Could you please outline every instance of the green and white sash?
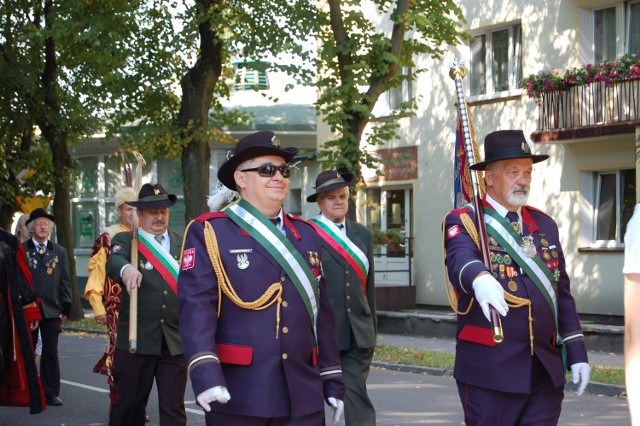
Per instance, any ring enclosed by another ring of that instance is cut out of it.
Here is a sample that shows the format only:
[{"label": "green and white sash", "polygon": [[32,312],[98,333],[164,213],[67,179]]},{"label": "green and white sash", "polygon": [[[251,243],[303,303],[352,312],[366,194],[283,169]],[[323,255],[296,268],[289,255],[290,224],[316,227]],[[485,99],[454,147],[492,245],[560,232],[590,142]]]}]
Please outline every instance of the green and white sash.
[{"label": "green and white sash", "polygon": [[507,220],[500,215],[492,207],[484,206],[484,218],[488,234],[497,241],[526,273],[542,293],[550,307],[553,315],[557,331],[558,327],[557,318],[557,285],[552,273],[544,262],[537,256],[530,258],[526,256],[520,244],[522,237],[513,228]]},{"label": "green and white sash", "polygon": [[287,273],[304,302],[312,324],[314,334],[317,342],[317,320],[319,305],[319,290],[313,273],[299,252],[278,228],[254,207],[242,198],[236,203],[232,204],[223,210],[230,218],[235,223],[252,237],[270,253]]},{"label": "green and white sash", "polygon": [[367,295],[367,288],[366,283],[370,266],[367,257],[363,251],[344,234],[341,232],[336,232],[335,225],[323,215],[318,215],[309,220],[323,240],[331,247],[339,253],[352,267],[360,279],[365,293]]}]

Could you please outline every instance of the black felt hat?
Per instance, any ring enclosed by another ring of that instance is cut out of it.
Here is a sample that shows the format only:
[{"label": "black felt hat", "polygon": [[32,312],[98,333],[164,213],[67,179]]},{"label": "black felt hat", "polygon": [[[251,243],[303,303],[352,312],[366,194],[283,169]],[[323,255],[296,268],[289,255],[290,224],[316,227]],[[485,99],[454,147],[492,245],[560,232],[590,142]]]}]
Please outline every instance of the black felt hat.
[{"label": "black felt hat", "polygon": [[29,219],[26,221],[25,225],[27,225],[36,219],[41,217],[45,217],[55,222],[55,217],[52,215],[48,213],[42,208],[36,208],[36,209],[32,211],[29,215]]},{"label": "black felt hat", "polygon": [[142,186],[139,193],[137,201],[126,201],[126,204],[142,209],[159,209],[172,207],[177,202],[177,196],[173,194],[168,194],[160,184],[155,184],[147,183]]},{"label": "black felt hat", "polygon": [[282,157],[288,163],[299,150],[293,147],[285,148],[281,148],[281,143],[273,131],[260,131],[244,137],[239,141],[234,151],[233,156],[226,161],[220,168],[218,172],[218,179],[228,188],[235,191],[237,190],[234,177],[234,173],[238,165],[250,159],[262,156],[271,155]]},{"label": "black felt hat", "polygon": [[307,202],[312,202],[316,201],[318,195],[322,193],[349,186],[353,182],[355,177],[354,174],[347,172],[339,172],[335,170],[320,172],[316,179],[315,193],[307,197]]},{"label": "black felt hat", "polygon": [[522,130],[502,130],[489,133],[485,138],[484,147],[485,161],[477,163],[470,167],[473,170],[485,170],[488,164],[496,161],[509,159],[530,158],[536,163],[548,159],[549,155],[533,155]]}]

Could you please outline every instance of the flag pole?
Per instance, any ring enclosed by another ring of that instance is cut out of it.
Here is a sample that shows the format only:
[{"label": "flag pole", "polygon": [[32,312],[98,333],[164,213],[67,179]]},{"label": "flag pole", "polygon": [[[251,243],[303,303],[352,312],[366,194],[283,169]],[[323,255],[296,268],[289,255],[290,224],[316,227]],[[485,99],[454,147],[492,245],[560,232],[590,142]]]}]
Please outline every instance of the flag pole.
[{"label": "flag pole", "polygon": [[[492,270],[488,245],[488,239],[484,219],[483,192],[480,185],[480,180],[477,172],[470,169],[475,163],[475,157],[473,147],[475,143],[471,133],[471,122],[467,110],[462,81],[466,73],[465,69],[461,61],[456,60],[451,67],[449,73],[450,78],[454,80],[456,88],[458,115],[460,121],[464,144],[466,160],[472,185],[472,201],[475,212],[475,224],[478,231],[479,244],[479,248],[482,260],[490,273]],[[503,342],[504,337],[500,316],[496,309],[490,305],[490,317],[493,340],[497,343]]]}]

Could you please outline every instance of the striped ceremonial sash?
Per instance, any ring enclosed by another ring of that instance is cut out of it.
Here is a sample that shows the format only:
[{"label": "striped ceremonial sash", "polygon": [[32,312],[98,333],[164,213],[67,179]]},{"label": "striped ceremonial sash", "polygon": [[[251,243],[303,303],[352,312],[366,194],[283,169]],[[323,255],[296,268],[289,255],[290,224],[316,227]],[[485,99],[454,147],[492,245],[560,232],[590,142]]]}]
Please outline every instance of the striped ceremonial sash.
[{"label": "striped ceremonial sash", "polygon": [[366,278],[369,270],[369,262],[364,252],[358,247],[345,235],[341,232],[336,232],[334,224],[321,214],[310,219],[309,221],[326,243],[340,254],[349,264],[354,270],[360,279],[365,295],[367,294]]},{"label": "striped ceremonial sash", "polygon": [[177,282],[179,267],[178,263],[164,247],[153,238],[149,238],[141,233],[138,233],[138,247],[139,251],[151,264],[160,274],[164,280],[168,283],[172,290],[177,296]]},{"label": "striped ceremonial sash", "polygon": [[236,203],[231,205],[224,210],[231,220],[252,237],[270,253],[286,272],[300,295],[308,312],[317,342],[317,321],[319,302],[319,293],[314,274],[298,251],[279,229],[254,207],[242,198]]},{"label": "striped ceremonial sash", "polygon": [[531,279],[541,292],[550,306],[557,326],[557,285],[553,276],[547,265],[537,256],[530,258],[525,255],[519,242],[523,239],[504,218],[499,215],[496,211],[486,205],[484,209],[485,215],[485,222],[487,226],[487,233],[495,239],[509,254]]}]

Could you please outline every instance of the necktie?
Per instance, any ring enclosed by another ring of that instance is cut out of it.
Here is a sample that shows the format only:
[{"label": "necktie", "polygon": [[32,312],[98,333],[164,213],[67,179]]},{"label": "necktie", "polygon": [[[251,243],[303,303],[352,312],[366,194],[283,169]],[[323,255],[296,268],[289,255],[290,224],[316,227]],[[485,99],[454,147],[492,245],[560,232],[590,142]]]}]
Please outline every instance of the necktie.
[{"label": "necktie", "polygon": [[279,227],[280,221],[280,217],[275,217],[277,218],[270,218],[269,220],[277,227]]},{"label": "necktie", "polygon": [[154,235],[154,237],[157,241],[158,243],[162,245],[162,243],[164,239],[164,235],[160,234],[162,235]]},{"label": "necktie", "polygon": [[344,228],[344,224],[337,224],[337,227],[341,230],[345,229]]},{"label": "necktie", "polygon": [[39,244],[38,247],[38,251],[40,255],[43,255],[45,252],[45,245],[43,244]]},{"label": "necktie", "polygon": [[508,212],[506,216],[507,220],[511,223],[511,225],[516,232],[517,233],[521,235],[522,233],[521,227],[519,221],[519,216],[517,212],[510,212],[512,211]]}]

